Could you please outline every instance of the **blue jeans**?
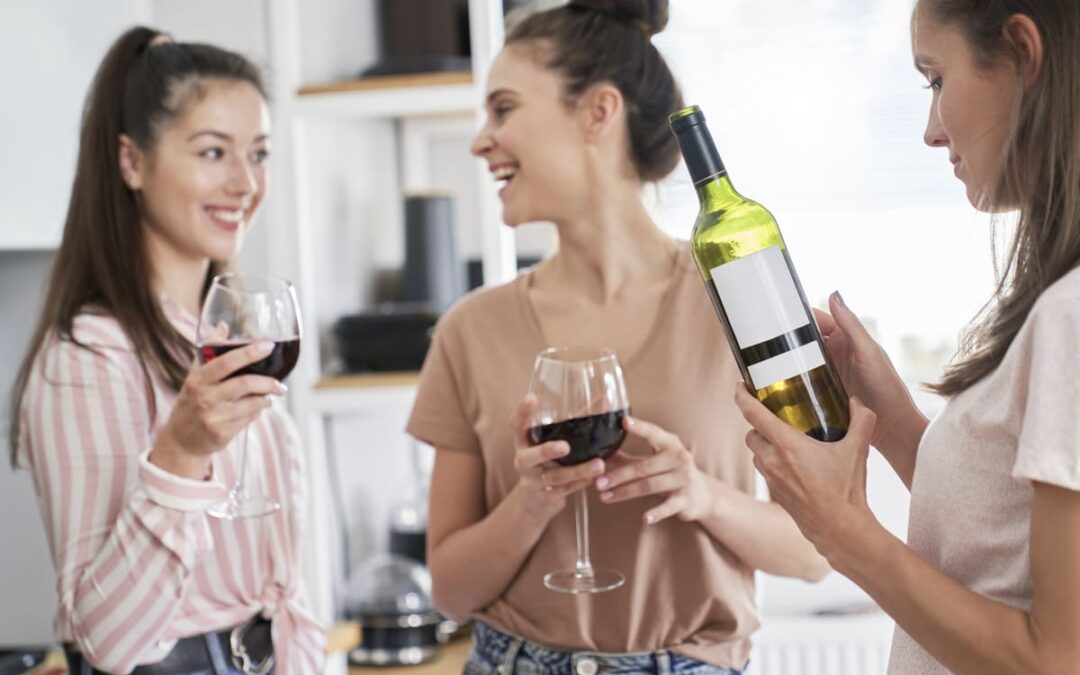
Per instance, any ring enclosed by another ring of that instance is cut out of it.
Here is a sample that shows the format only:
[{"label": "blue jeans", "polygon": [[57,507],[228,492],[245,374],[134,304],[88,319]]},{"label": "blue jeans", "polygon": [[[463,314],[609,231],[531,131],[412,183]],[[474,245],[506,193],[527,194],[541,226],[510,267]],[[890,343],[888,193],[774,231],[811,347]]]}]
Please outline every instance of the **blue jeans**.
[{"label": "blue jeans", "polygon": [[741,671],[717,666],[699,661],[664,650],[622,654],[608,654],[592,652],[575,652],[550,649],[501,632],[476,620],[473,633],[473,646],[463,672],[464,675],[621,675],[644,674],[667,675],[741,675]]}]

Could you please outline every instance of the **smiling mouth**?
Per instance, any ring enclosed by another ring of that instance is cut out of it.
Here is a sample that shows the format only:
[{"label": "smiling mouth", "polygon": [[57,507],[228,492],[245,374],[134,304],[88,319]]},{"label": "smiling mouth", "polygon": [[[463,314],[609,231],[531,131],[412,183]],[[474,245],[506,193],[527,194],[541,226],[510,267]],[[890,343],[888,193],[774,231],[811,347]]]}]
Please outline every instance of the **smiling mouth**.
[{"label": "smiling mouth", "polygon": [[207,207],[205,210],[212,220],[221,227],[232,230],[236,229],[244,222],[245,212],[244,208],[231,209]]},{"label": "smiling mouth", "polygon": [[504,165],[493,168],[491,172],[495,180],[507,184],[516,176],[517,168],[513,166]]}]

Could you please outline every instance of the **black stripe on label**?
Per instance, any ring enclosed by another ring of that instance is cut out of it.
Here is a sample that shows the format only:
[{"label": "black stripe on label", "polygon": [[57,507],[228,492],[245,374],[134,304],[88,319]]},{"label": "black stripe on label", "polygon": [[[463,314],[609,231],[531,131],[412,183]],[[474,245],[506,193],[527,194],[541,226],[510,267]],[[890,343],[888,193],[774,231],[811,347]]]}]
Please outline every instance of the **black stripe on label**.
[{"label": "black stripe on label", "polygon": [[776,337],[740,350],[743,359],[747,367],[764,361],[815,341],[815,336],[812,325],[808,324],[791,332],[782,334]]}]

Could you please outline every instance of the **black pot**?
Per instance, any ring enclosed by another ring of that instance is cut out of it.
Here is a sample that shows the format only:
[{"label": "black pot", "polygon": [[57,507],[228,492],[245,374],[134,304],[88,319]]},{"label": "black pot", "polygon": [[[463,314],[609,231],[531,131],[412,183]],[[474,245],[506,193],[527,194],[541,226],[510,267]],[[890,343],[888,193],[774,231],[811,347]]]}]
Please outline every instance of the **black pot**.
[{"label": "black pot", "polygon": [[399,614],[362,614],[351,617],[359,623],[361,634],[361,645],[349,653],[349,662],[355,665],[413,665],[429,661],[437,655],[439,646],[443,644],[457,626],[451,622],[447,621],[436,611]]}]

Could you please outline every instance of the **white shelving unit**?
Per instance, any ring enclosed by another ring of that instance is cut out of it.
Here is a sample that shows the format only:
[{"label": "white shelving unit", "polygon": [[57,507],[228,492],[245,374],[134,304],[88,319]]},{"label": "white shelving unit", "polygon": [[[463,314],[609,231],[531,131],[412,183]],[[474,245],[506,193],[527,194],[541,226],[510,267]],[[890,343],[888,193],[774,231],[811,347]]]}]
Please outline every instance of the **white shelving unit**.
[{"label": "white shelving unit", "polygon": [[[269,268],[296,281],[304,314],[304,357],[290,381],[290,402],[307,450],[312,500],[305,533],[310,539],[302,566],[317,618],[326,624],[334,619],[333,573],[339,544],[334,526],[327,466],[327,420],[336,415],[377,415],[388,406],[407,407],[415,390],[416,374],[326,377],[326,309],[332,293],[341,289],[325,288],[325,256],[318,246],[335,236],[327,205],[323,204],[327,157],[342,161],[318,142],[337,131],[373,124],[372,149],[341,148],[340,152],[374,172],[397,173],[397,188],[382,197],[400,204],[403,192],[425,188],[426,158],[423,133],[410,133],[411,129],[478,127],[482,107],[481,84],[493,55],[502,42],[502,0],[469,0],[472,73],[445,73],[323,85],[301,81],[303,57],[311,46],[303,44],[300,0],[267,0],[274,124],[275,190],[271,190]],[[494,188],[484,166],[475,162],[480,249],[486,283],[505,282],[515,271],[512,233],[502,225]],[[375,218],[366,227],[379,227]]]}]

